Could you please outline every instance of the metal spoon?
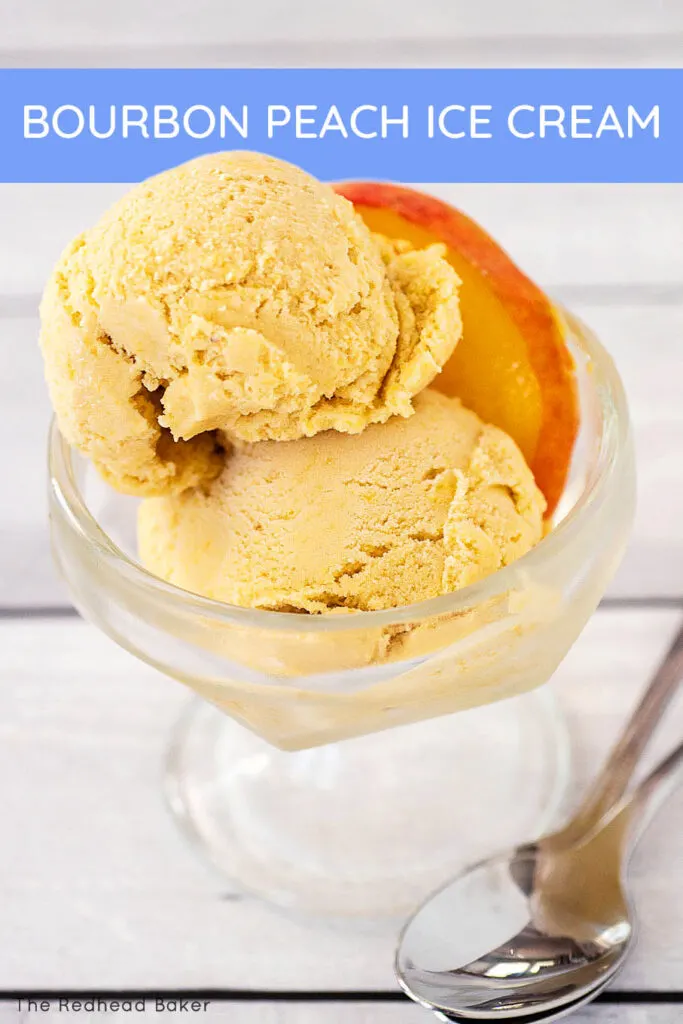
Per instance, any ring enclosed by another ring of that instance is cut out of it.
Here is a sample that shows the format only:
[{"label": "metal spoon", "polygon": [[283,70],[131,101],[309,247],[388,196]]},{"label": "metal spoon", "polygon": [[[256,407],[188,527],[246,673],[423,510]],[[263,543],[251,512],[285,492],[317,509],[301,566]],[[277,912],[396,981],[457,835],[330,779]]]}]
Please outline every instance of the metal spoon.
[{"label": "metal spoon", "polygon": [[[613,978],[609,978],[588,992],[581,995],[578,999],[564,1004],[556,1010],[534,1012],[513,1018],[516,1024],[544,1024],[568,1016],[595,999],[609,984]],[[436,1017],[440,1020],[457,1024],[468,1024],[473,1018],[455,1013],[449,1013],[442,1011],[435,1011]]]},{"label": "metal spoon", "polygon": [[[519,884],[535,872],[534,892],[523,889],[535,921],[507,943],[452,972],[416,967],[413,957],[416,945],[423,956],[435,958],[440,951],[426,947],[425,938],[432,942],[434,932],[405,934],[399,956],[403,956],[401,984],[410,996],[448,1021],[513,1019],[519,1024],[556,1020],[592,999],[612,980],[624,962],[634,936],[634,918],[621,882],[627,858],[651,817],[683,775],[683,743],[664,760],[628,798],[624,798],[585,839],[544,861],[537,847],[519,848],[516,860],[503,857],[482,863],[466,875],[490,891],[492,881],[499,887],[501,868],[510,873],[506,881],[511,902],[520,900]],[[457,912],[457,881],[436,895],[428,906],[439,914]]]},{"label": "metal spoon", "polygon": [[453,1020],[516,1019],[519,1023],[555,1019],[593,997],[618,972],[633,941],[635,921],[622,883],[628,856],[653,811],[671,790],[683,761],[683,744],[665,759],[627,799],[622,797],[639,759],[683,675],[683,632],[682,628],[605,766],[592,793],[569,824],[560,831],[474,866],[428,899],[409,920],[400,937],[395,966],[399,982],[411,998]]}]

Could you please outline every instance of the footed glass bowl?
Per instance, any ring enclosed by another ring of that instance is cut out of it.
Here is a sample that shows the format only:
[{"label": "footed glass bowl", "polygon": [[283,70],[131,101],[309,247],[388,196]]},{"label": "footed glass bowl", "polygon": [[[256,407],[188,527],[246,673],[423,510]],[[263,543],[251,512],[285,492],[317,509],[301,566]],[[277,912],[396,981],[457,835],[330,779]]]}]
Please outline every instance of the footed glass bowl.
[{"label": "footed glass bowl", "polygon": [[548,693],[535,690],[551,676],[598,603],[622,556],[634,510],[634,470],[627,411],[621,384],[610,357],[582,324],[565,313],[567,339],[577,363],[582,421],[568,485],[551,530],[537,547],[506,569],[456,593],[398,609],[333,616],[307,616],[229,606],[185,592],[147,573],[136,560],[136,500],[113,492],[84,458],[71,449],[53,425],[50,447],[52,541],[57,561],[81,612],[132,654],[189,686],[198,697],[172,738],[167,768],[167,790],[173,812],[203,851],[239,886],[285,908],[341,918],[400,914],[459,866],[544,830],[558,813],[568,775],[566,734]]}]

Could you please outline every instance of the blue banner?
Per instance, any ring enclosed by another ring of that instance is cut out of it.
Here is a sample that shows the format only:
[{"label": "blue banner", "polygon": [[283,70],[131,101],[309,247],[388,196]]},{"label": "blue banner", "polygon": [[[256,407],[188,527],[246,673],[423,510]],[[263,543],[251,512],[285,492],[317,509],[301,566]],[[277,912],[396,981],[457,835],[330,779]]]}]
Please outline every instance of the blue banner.
[{"label": "blue banner", "polygon": [[79,70],[0,70],[0,182],[133,182],[206,152],[237,148],[259,150],[295,162],[322,179],[366,178],[418,182],[683,182],[683,70],[568,69],[428,70],[331,69]]}]

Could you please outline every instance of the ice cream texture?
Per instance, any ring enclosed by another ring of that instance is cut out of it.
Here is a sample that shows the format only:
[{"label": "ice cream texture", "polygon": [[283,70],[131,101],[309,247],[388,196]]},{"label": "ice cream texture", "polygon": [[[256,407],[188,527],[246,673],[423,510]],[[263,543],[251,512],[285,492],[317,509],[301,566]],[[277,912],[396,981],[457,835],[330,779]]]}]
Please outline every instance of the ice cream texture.
[{"label": "ice cream texture", "polygon": [[483,422],[457,400],[427,389],[414,399],[414,415],[367,427],[361,434],[341,435],[333,431],[289,442],[240,443],[228,452],[222,472],[211,482],[177,495],[145,500],[139,513],[139,545],[142,562],[154,573],[180,587],[228,603],[264,609],[312,613],[389,608],[440,595],[465,586],[506,565],[529,550],[542,536],[545,502],[517,446],[504,432]]},{"label": "ice cream texture", "polygon": [[[222,442],[293,441],[331,431],[352,436],[393,416],[410,417],[414,397],[432,381],[452,352],[461,334],[457,276],[439,244],[420,249],[372,235],[349,202],[299,169],[270,157],[247,152],[226,152],[196,159],[133,188],[94,226],[66,247],[47,285],[41,307],[41,342],[51,397],[63,436],[88,456],[116,490],[147,496],[175,496],[196,485],[209,487],[155,508],[159,516],[204,507],[216,539],[223,530],[239,562],[214,590],[276,605],[288,591],[313,607],[324,606],[326,599],[302,596],[317,593],[315,577],[306,575],[304,552],[291,553],[291,579],[278,588],[265,579],[240,531],[261,499],[247,495],[247,480],[265,500],[300,502],[304,491],[289,492],[278,463],[333,465],[338,451],[329,432],[317,444],[289,447],[245,448],[231,455],[225,469]],[[436,551],[415,540],[404,549],[406,582],[394,586],[396,597],[412,591],[412,570],[434,590],[440,573]],[[350,601],[400,553],[380,557],[358,550],[351,560],[363,562],[354,587],[341,576],[332,590]],[[337,454],[360,468],[367,451],[385,449],[375,429],[359,444],[343,439]],[[355,550],[351,525],[367,500],[344,488],[349,531],[338,550]],[[199,538],[187,538],[175,548],[204,565]],[[415,496],[434,530],[439,517],[415,481]],[[173,574],[195,576],[204,591],[210,582],[202,569],[188,565]],[[229,493],[236,502],[227,530],[218,511]],[[257,572],[258,599],[235,573]],[[274,546],[291,542],[283,523]],[[278,485],[257,478],[266,468]],[[386,443],[402,428],[390,425]],[[327,486],[337,492],[328,467]],[[279,521],[270,508],[273,529]]]}]

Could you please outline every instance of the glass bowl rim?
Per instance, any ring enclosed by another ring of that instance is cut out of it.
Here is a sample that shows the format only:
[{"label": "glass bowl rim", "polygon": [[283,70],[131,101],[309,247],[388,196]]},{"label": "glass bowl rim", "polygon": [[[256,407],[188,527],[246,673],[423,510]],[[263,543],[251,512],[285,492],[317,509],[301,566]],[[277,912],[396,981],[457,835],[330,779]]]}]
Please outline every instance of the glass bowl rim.
[{"label": "glass bowl rim", "polygon": [[265,630],[304,633],[353,631],[394,626],[459,613],[512,589],[513,580],[552,556],[584,523],[607,489],[624,452],[629,431],[628,411],[622,383],[612,358],[593,333],[579,318],[560,307],[555,308],[571,339],[588,358],[593,389],[597,395],[602,415],[602,429],[599,439],[598,470],[562,520],[531,550],[509,565],[459,590],[410,604],[376,611],[355,611],[351,614],[315,615],[257,609],[225,603],[187,591],[157,577],[120,549],[102,528],[85,503],[75,478],[72,459],[74,451],[64,439],[54,417],[51,424],[49,442],[50,498],[82,540],[92,546],[100,557],[122,577],[160,599],[172,602],[178,610],[234,625]]}]

